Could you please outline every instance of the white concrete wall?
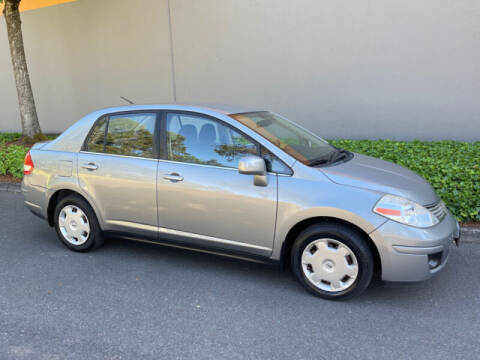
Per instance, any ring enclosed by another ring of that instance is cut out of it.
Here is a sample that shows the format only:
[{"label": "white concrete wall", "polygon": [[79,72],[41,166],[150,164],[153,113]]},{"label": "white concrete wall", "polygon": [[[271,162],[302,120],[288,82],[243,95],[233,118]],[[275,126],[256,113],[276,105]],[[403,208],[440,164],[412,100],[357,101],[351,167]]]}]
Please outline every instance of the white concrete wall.
[{"label": "white concrete wall", "polygon": [[[136,1],[118,0],[79,0],[79,1],[21,13],[26,55],[41,127],[44,132],[60,132],[86,114],[96,109],[123,103],[119,95],[145,102],[172,101],[167,1],[147,0]],[[20,131],[20,124],[15,86],[11,65],[4,19],[0,17],[0,126],[0,131]]]},{"label": "white concrete wall", "polygon": [[[327,138],[368,138],[480,140],[480,0],[296,0],[170,0],[177,101],[236,103],[267,108],[283,114]],[[75,2],[22,13],[25,44],[41,125],[45,132],[60,131],[83,115],[97,108],[120,104],[119,94],[142,103],[174,101],[167,0],[79,0]],[[19,130],[16,96],[4,24],[0,25],[0,130]]]}]

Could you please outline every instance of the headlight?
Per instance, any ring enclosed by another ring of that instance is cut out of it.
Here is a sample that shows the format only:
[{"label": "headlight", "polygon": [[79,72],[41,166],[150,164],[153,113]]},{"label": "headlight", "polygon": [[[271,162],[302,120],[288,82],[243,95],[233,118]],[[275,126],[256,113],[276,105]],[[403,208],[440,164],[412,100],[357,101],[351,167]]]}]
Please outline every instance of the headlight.
[{"label": "headlight", "polygon": [[385,195],[378,201],[373,210],[374,212],[387,218],[407,225],[423,228],[430,227],[439,223],[439,219],[424,207],[412,201],[393,195]]}]

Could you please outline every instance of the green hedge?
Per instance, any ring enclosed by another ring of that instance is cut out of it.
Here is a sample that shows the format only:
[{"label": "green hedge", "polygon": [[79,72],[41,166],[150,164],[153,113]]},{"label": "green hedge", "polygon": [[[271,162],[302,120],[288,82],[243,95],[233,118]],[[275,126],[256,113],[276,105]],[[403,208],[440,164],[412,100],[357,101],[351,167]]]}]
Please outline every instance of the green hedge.
[{"label": "green hedge", "polygon": [[7,147],[0,145],[0,174],[3,175],[10,174],[18,178],[22,178],[23,174],[23,168],[24,158],[29,148],[22,146],[15,145],[11,145]]},{"label": "green hedge", "polygon": [[4,144],[2,143],[18,140],[21,136],[21,134],[17,133],[0,133],[0,145]]},{"label": "green hedge", "polygon": [[[480,142],[439,141],[435,142],[418,141],[406,142],[386,140],[330,140],[332,144],[341,148],[394,162],[418,173],[429,181],[459,221],[480,221]],[[20,138],[20,134],[0,133],[0,175],[10,174],[20,179],[23,175],[23,160],[28,148],[23,146],[15,145],[5,146],[6,142],[14,141]]]},{"label": "green hedge", "polygon": [[410,169],[421,175],[430,182],[436,191],[459,221],[480,221],[480,142],[437,141],[433,142],[421,141],[406,142],[386,140],[333,140],[329,142],[341,148],[394,162]]},{"label": "green hedge", "polygon": [[14,177],[21,178],[23,175],[23,166],[24,158],[29,148],[19,145],[12,145],[6,146],[5,142],[17,141],[21,136],[21,134],[15,133],[0,133],[0,175],[13,175]]}]

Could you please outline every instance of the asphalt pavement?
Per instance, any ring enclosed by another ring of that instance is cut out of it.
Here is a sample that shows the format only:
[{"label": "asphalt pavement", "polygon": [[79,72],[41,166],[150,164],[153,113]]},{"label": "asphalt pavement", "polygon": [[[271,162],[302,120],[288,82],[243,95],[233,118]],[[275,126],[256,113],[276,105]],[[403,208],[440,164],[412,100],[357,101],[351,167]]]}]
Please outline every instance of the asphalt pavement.
[{"label": "asphalt pavement", "polygon": [[105,246],[91,253],[81,254],[69,251],[58,239],[54,230],[43,221],[35,217],[24,207],[21,194],[0,192],[0,359],[313,359],[479,359],[480,350],[480,244],[468,243],[452,250],[450,260],[445,269],[432,280],[420,284],[389,288],[376,281],[360,298],[344,302],[332,302],[316,298],[303,290],[289,271],[280,271],[266,265],[188,251],[123,240],[108,240]]}]

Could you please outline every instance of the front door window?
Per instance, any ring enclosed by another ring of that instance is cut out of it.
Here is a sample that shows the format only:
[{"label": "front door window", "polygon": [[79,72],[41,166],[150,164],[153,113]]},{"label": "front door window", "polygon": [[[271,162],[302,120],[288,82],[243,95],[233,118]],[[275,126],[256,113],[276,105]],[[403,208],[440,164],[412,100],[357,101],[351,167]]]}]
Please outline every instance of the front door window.
[{"label": "front door window", "polygon": [[214,166],[236,168],[241,157],[257,154],[257,146],[247,138],[230,127],[212,119],[193,115],[169,113],[167,117],[166,130],[167,128],[167,151],[168,159],[174,161]]}]

